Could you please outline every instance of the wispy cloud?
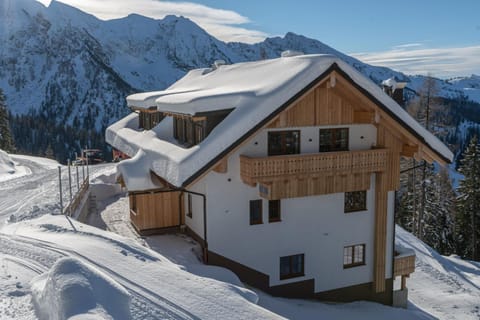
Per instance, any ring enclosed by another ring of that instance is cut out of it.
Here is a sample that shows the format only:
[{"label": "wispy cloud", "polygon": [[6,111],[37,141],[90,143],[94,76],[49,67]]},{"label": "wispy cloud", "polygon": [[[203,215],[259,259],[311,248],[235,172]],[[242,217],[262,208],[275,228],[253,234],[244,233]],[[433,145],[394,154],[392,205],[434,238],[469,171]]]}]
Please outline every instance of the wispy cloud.
[{"label": "wispy cloud", "polygon": [[[175,15],[187,17],[199,25],[212,35],[223,41],[240,41],[250,43],[262,41],[267,37],[267,34],[261,31],[249,29],[245,25],[251,22],[248,18],[234,11],[228,10],[218,9],[195,3],[189,2],[175,2],[156,0],[57,0],[94,15],[99,18],[105,20],[124,17],[132,13],[136,13],[145,16],[157,19],[163,18],[167,15]],[[36,0],[47,6],[52,0]]]},{"label": "wispy cloud", "polygon": [[437,77],[446,78],[456,76],[475,74],[480,74],[480,46],[473,46],[450,48],[427,48],[422,44],[410,44],[397,46],[390,50],[382,52],[360,53],[356,53],[350,54],[364,62],[374,65],[384,66],[409,74],[430,74]]}]

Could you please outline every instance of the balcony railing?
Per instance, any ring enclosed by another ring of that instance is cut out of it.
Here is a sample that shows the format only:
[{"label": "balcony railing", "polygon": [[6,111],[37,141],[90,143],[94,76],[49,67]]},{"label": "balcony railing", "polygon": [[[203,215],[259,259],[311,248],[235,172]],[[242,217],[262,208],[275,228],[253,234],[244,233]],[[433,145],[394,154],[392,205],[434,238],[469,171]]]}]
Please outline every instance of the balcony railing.
[{"label": "balcony railing", "polygon": [[394,257],[394,276],[407,276],[415,271],[415,255],[412,250],[412,253],[403,253],[398,255]]},{"label": "balcony railing", "polygon": [[256,158],[250,157],[244,155],[240,156],[241,174],[242,179],[246,184],[254,185],[258,182],[266,182],[281,178],[289,179],[297,177],[301,175],[326,175],[324,176],[380,172],[386,169],[388,149],[372,149],[371,150],[353,151],[331,152],[308,154],[285,155]]}]

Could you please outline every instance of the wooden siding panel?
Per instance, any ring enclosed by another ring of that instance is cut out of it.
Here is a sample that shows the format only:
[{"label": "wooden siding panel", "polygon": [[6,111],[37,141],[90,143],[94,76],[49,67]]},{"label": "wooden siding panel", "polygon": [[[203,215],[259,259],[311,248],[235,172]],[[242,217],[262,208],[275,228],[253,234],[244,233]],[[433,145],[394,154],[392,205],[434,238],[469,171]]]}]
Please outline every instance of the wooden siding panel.
[{"label": "wooden siding panel", "polygon": [[360,174],[344,175],[317,176],[313,177],[303,177],[298,179],[282,180],[264,183],[261,183],[261,188],[260,196],[269,200],[276,200],[280,199],[302,197],[337,193],[368,190],[370,189],[370,180],[371,174],[365,173]]},{"label": "wooden siding panel", "polygon": [[307,126],[326,125],[351,124],[354,123],[354,114],[355,106],[345,99],[333,88],[328,88],[319,86],[295,103],[291,107],[279,114],[275,120],[269,126],[269,128],[279,128]]},{"label": "wooden siding panel", "polygon": [[399,256],[394,258],[394,277],[399,276],[407,276],[415,271],[415,255],[412,255],[408,256]]},{"label": "wooden siding panel", "polygon": [[179,198],[181,192],[162,192],[158,193],[138,194],[129,195],[129,202],[136,201],[136,208],[131,208],[131,222],[135,225],[138,230],[144,230],[168,227],[176,226],[180,225],[180,218],[181,210]]}]

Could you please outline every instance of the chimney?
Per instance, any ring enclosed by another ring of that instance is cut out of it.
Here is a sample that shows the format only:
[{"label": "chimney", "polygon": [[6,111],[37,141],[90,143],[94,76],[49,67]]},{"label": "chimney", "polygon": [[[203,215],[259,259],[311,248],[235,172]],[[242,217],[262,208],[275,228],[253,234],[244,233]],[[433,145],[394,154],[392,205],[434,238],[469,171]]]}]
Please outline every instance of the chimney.
[{"label": "chimney", "polygon": [[382,85],[383,91],[399,104],[401,106],[405,106],[404,91],[404,89],[407,83],[405,82],[397,82],[393,77],[383,81],[381,85]]}]

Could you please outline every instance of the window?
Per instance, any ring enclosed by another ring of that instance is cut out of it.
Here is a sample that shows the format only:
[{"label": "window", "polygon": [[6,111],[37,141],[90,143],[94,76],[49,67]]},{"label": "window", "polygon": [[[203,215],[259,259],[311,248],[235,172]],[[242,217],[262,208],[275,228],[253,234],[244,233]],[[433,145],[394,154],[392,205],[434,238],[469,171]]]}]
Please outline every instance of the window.
[{"label": "window", "polygon": [[345,194],[344,205],[344,211],[345,213],[368,210],[367,209],[366,200],[366,196],[367,192],[365,191],[356,191],[354,192],[346,192]]},{"label": "window", "polygon": [[358,245],[348,246],[344,247],[344,259],[343,264],[344,268],[348,268],[358,266],[365,265],[365,244],[362,244]]},{"label": "window", "polygon": [[263,204],[262,200],[251,200],[250,203],[250,225],[262,224],[263,223],[262,214],[262,204]]},{"label": "window", "polygon": [[296,255],[287,256],[283,257],[280,257],[280,280],[304,276],[304,254],[298,254]]},{"label": "window", "polygon": [[333,128],[331,129],[320,129],[320,135],[319,139],[320,143],[319,150],[321,152],[344,151],[348,151],[348,146],[349,128]]},{"label": "window", "polygon": [[192,218],[193,214],[192,203],[192,195],[189,193],[187,196],[187,213],[186,215],[191,218]]},{"label": "window", "polygon": [[292,154],[300,154],[300,130],[292,130],[290,131],[278,131],[268,132],[268,155],[270,156]]},{"label": "window", "polygon": [[269,222],[277,222],[281,221],[281,211],[280,200],[269,200],[268,204],[269,206],[268,210],[269,216]]}]

